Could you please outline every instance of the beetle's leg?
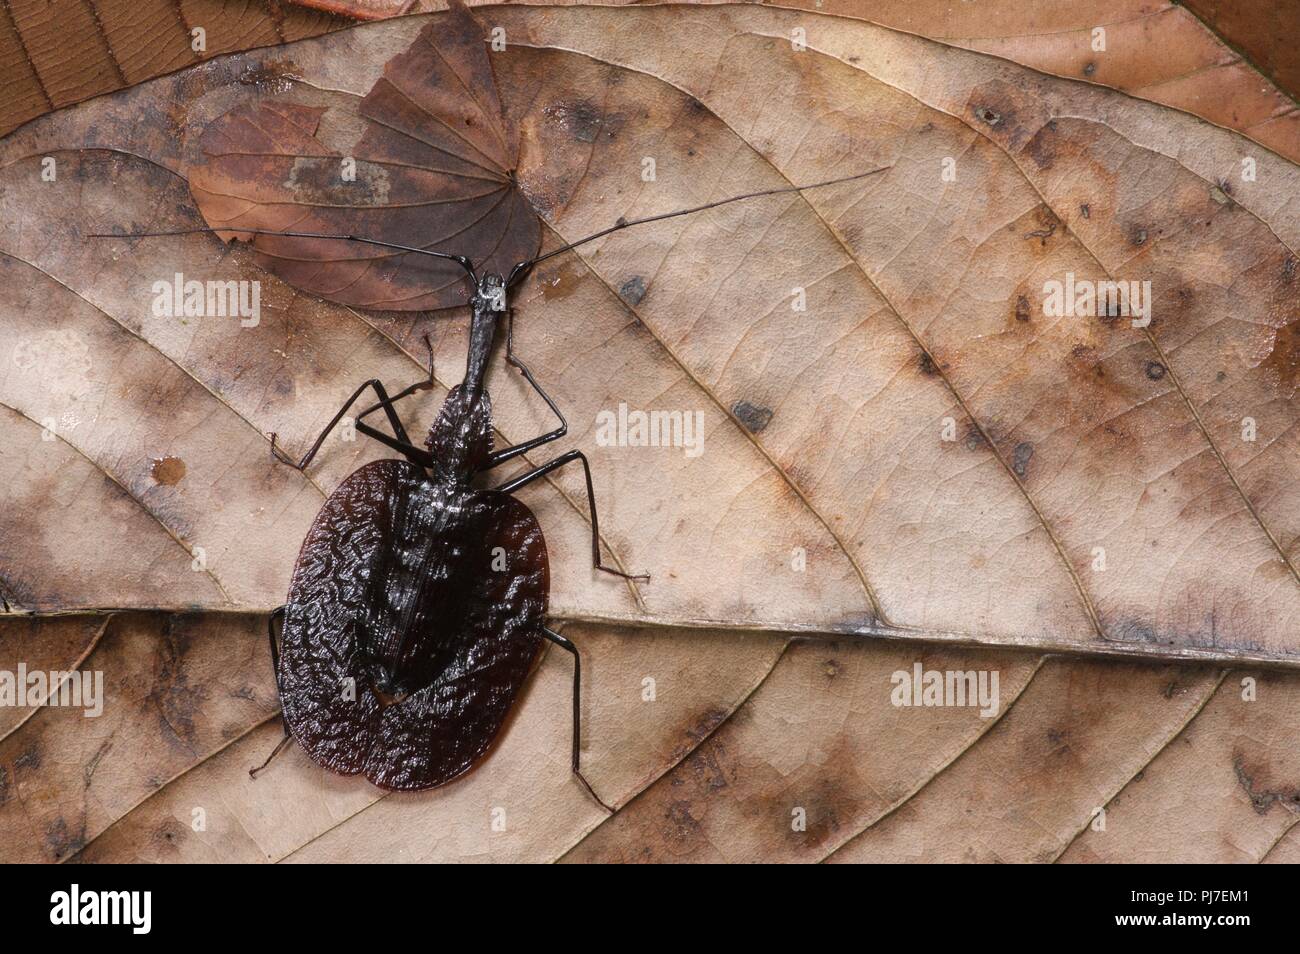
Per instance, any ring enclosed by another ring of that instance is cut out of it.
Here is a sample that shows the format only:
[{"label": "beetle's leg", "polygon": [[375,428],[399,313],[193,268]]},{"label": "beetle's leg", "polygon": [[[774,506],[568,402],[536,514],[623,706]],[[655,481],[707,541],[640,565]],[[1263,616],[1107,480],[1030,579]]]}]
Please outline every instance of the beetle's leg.
[{"label": "beetle's leg", "polygon": [[575,460],[581,461],[584,471],[592,529],[592,551],[594,567],[605,572],[628,579],[649,580],[649,574],[629,574],[604,565],[601,560],[599,530],[593,483],[590,468],[586,457],[581,451],[572,450],[526,473],[492,489],[505,493],[510,493],[539,478]]},{"label": "beetle's leg", "polygon": [[[387,405],[394,405],[399,401],[418,391],[431,390],[435,384],[435,360],[434,349],[427,333],[423,338],[428,353],[429,365],[429,373],[427,377],[405,388],[387,400]],[[357,417],[358,422],[381,408],[389,409],[382,400],[363,411]]]},{"label": "beetle's leg", "polygon": [[397,438],[396,440],[368,426],[358,422],[357,427],[364,433],[401,452],[409,458],[426,467],[424,460],[428,455],[412,445],[398,416],[381,382],[377,379],[370,379],[357,389],[324,429],[312,446],[299,462],[295,462],[277,448],[277,434],[270,434],[272,454],[278,461],[301,471],[307,467],[320,449],[328,435],[367,388],[373,388],[381,400],[379,406],[383,407]]},{"label": "beetle's leg", "polygon": [[[272,611],[268,620],[268,634],[274,675],[278,692],[279,690],[279,649],[280,637],[283,631],[283,623],[287,606],[283,605]],[[264,762],[259,766],[249,770],[250,778],[255,778],[287,745],[292,738],[290,734],[286,723],[284,736]],[[277,633],[277,621],[279,625],[279,632]]]},{"label": "beetle's leg", "polygon": [[548,405],[559,421],[559,427],[540,436],[493,453],[478,470],[482,471],[488,470],[544,444],[558,439],[567,433],[567,421],[556,403],[538,383],[528,367],[516,357],[513,351],[513,312],[507,318],[507,362],[517,369]]},{"label": "beetle's leg", "polygon": [[574,669],[573,679],[572,762],[572,770],[594,800],[612,814],[616,811],[604,802],[595,792],[591,785],[580,770],[580,747],[581,737],[580,726],[581,722],[580,715],[581,658],[578,649],[569,639],[542,626],[542,632],[545,638],[573,655]]},{"label": "beetle's leg", "polygon": [[[273,669],[278,689],[279,685],[279,649],[280,637],[283,631],[283,626],[287,605],[283,605],[272,611],[268,620],[268,633]],[[277,621],[279,625],[279,634],[276,630]]]},{"label": "beetle's leg", "polygon": [[249,774],[250,778],[256,779],[259,773],[265,769],[270,763],[293,739],[286,724],[284,737],[280,741],[275,747],[265,761],[259,766],[249,769]]}]

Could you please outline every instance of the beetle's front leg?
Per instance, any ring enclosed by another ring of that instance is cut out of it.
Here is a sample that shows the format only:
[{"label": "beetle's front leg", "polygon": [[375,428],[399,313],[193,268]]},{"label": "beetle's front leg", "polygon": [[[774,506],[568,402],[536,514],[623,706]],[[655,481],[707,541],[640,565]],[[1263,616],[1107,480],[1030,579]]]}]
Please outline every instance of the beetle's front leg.
[{"label": "beetle's front leg", "polygon": [[[360,386],[333,417],[304,456],[297,463],[278,449],[276,433],[270,434],[272,456],[277,460],[300,471],[304,470],[315,457],[329,434],[361,396],[367,388],[373,388],[380,400],[377,406],[384,408],[397,440],[358,421],[357,429],[402,453],[410,459],[425,466],[424,459],[428,457],[427,453],[413,446],[382,383],[377,379],[371,379]],[[414,390],[414,386],[405,391],[402,396]]]}]

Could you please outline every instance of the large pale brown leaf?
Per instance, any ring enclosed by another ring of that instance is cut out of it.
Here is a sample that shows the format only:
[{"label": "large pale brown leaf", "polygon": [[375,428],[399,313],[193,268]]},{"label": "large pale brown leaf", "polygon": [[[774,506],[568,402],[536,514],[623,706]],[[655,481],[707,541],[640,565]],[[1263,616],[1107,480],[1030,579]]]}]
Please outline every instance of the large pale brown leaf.
[{"label": "large pale brown leaf", "polygon": [[[81,728],[81,714],[53,708],[26,717],[5,741],[5,783],[27,786],[0,823],[50,860],[85,846],[84,859],[576,858],[1169,858],[1195,855],[1185,817],[1134,795],[1152,770],[1213,802],[1221,855],[1248,832],[1244,857],[1279,861],[1295,850],[1286,722],[1291,676],[1014,654],[1014,646],[1293,664],[1297,645],[1294,311],[1295,167],[1262,155],[1256,182],[1235,182],[1243,140],[1185,115],[878,28],[774,9],[491,10],[514,44],[493,66],[522,143],[520,178],[553,247],[617,219],[887,164],[888,176],[628,231],[545,265],[518,298],[517,347],[569,415],[572,438],[592,457],[607,546],[622,567],[655,574],[644,588],[595,578],[585,561],[584,487],[574,474],[527,494],[551,541],[555,612],[587,657],[584,761],[599,793],[623,810],[608,823],[568,774],[568,658],[547,657],[498,748],[479,771],[443,791],[401,798],[324,774],[295,752],[254,783],[246,775],[279,738],[270,705],[241,708],[242,690],[199,714],[185,761],[151,740],[169,728],[145,712],[94,765],[128,752],[111,810],[87,812],[80,780],[39,759],[40,739]],[[465,349],[463,319],[353,310],[299,294],[211,236],[87,244],[83,231],[199,225],[184,177],[203,129],[249,99],[237,76],[280,68],[271,53],[234,57],[36,122],[0,144],[8,187],[0,198],[4,315],[17,331],[0,348],[6,486],[0,586],[15,609],[64,612],[107,607],[263,611],[281,601],[297,543],[324,493],[379,448],[334,440],[306,476],[271,464],[266,432],[303,449],[359,380],[375,375],[398,387],[424,375],[422,333],[432,333],[440,382],[457,380]],[[412,18],[292,47],[296,80],[278,100],[346,116],[426,23]],[[1149,335],[1119,322],[1041,317],[1042,282],[1065,274],[1150,278],[1158,299]],[[262,281],[262,321],[154,319],[149,287],[180,270],[187,278]],[[927,668],[998,670],[1001,719],[964,709],[895,709],[889,677],[921,660]],[[704,454],[597,445],[595,414],[619,406],[703,411]],[[246,646],[258,703],[272,690],[261,616],[212,614],[185,622],[222,646]],[[491,378],[502,442],[539,434],[551,421],[514,375]],[[164,646],[168,618],[123,613],[108,624],[89,661],[113,638]],[[73,660],[104,618],[76,619],[39,643]],[[1163,766],[1197,727],[1205,714],[1203,758]],[[442,387],[404,408],[411,426],[431,420]],[[1265,686],[1257,703],[1233,703],[1247,674]],[[148,671],[139,655],[111,669],[129,683]],[[806,631],[842,635],[841,643],[786,643]],[[494,834],[487,821],[498,806],[517,822]],[[811,47],[796,55],[787,38],[798,23]],[[1241,417],[1257,419],[1258,441],[1240,441]],[[57,182],[40,181],[44,155],[58,160]],[[999,644],[983,652],[936,644],[956,640]],[[1113,842],[1088,826],[1105,807]],[[957,158],[957,182],[938,178],[946,156]],[[791,311],[793,288],[806,289],[809,312]],[[1093,547],[1106,547],[1108,569],[1093,571]],[[656,158],[655,182],[641,180],[644,156]],[[874,633],[927,643],[863,642]]]},{"label": "large pale brown leaf", "polygon": [[[885,176],[625,231],[544,267],[517,299],[519,347],[575,422],[573,435],[594,457],[607,541],[619,561],[658,578],[640,590],[597,579],[577,560],[559,560],[555,610],[564,617],[977,639],[983,642],[1228,657],[1291,658],[1300,611],[1295,409],[1294,166],[1261,156],[1259,180],[1222,192],[1216,171],[1236,166],[1238,137],[1167,110],[886,30],[776,9],[498,10],[514,46],[494,64],[508,109],[525,142],[519,179],[558,243],[610,223],[724,195],[890,165]],[[180,180],[195,131],[248,97],[233,76],[275,60],[256,53],[207,66],[38,123],[4,143],[11,177],[36,184],[41,154],[66,145],[60,181],[5,192],[8,309],[20,323],[1,382],[19,453],[49,420],[74,420],[38,451],[71,449],[137,503],[122,523],[172,555],[149,566],[185,582],[117,588],[113,606],[267,608],[280,602],[296,542],[327,489],[375,447],[336,445],[306,477],[272,465],[265,433],[303,448],[358,380],[373,374],[396,385],[420,376],[418,334],[434,330],[444,380],[463,355],[463,323],[364,314],[299,297],[208,236],[98,243],[57,240],[81,230],[178,226],[193,221]],[[411,17],[299,45],[293,52],[304,81],[278,100],[346,112],[425,25]],[[267,305],[260,326],[151,320],[149,285],[178,271],[197,279],[261,278]],[[1049,319],[1038,313],[1044,281],[1067,275],[1152,281],[1152,327],[1094,319]],[[702,455],[595,446],[596,413],[619,405],[700,410],[708,448]],[[105,605],[92,586],[67,596],[39,539],[15,534],[4,584],[15,605],[43,610]],[[497,373],[498,421],[505,440],[525,439],[548,425],[518,379]],[[534,493],[559,553],[582,527]],[[21,518],[59,527],[59,504],[34,488]],[[153,460],[181,458],[189,476],[170,486],[154,480]],[[114,576],[90,548],[77,556],[88,581]],[[803,23],[811,49],[796,53],[784,37]],[[553,485],[581,508],[577,474]],[[939,181],[943,157],[960,157],[956,183]],[[115,384],[137,362],[149,388]],[[791,288],[807,288],[809,313],[791,312]],[[656,182],[641,181],[642,157],[658,156]],[[791,568],[796,547],[806,551],[810,573]],[[1245,417],[1257,421],[1258,440],[1241,440]]]},{"label": "large pale brown leaf", "polygon": [[[982,0],[978,3],[954,3],[942,0],[764,0],[765,5],[801,9],[871,22],[967,49],[979,50],[1056,75],[1104,85],[1183,110],[1242,133],[1293,161],[1300,160],[1300,61],[1295,40],[1300,28],[1300,4],[1295,0],[1194,0],[1180,4],[1169,0]],[[447,0],[296,0],[300,5],[365,20],[444,9]]]}]

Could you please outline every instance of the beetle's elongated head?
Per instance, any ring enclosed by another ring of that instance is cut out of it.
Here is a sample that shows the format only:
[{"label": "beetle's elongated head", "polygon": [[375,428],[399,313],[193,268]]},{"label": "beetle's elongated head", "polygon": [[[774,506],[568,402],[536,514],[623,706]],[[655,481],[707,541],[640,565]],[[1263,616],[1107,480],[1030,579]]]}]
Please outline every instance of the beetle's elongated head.
[{"label": "beetle's elongated head", "polygon": [[471,305],[476,309],[481,308],[486,311],[497,313],[504,313],[507,307],[506,290],[506,285],[502,276],[492,273],[486,273],[478,280]]}]

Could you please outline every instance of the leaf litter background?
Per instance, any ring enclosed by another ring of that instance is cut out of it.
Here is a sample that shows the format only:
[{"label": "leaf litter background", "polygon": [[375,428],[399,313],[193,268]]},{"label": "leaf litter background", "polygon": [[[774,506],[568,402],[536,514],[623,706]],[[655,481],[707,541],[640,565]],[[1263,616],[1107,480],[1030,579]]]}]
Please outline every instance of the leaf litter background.
[{"label": "leaf litter background", "polygon": [[[518,301],[519,348],[571,416],[574,443],[592,452],[607,544],[621,565],[656,575],[639,590],[592,577],[584,561],[580,487],[565,478],[526,497],[546,526],[556,572],[554,609],[589,661],[584,759],[598,790],[622,809],[608,821],[567,775],[569,662],[546,657],[494,755],[461,783],[422,796],[391,796],[317,770],[295,751],[255,783],[246,776],[279,736],[263,613],[279,602],[302,533],[326,491],[376,448],[335,443],[306,477],[270,464],[266,431],[299,451],[361,378],[401,385],[422,375],[422,332],[434,335],[440,383],[460,375],[463,320],[355,311],[297,294],[212,238],[90,245],[82,232],[199,224],[185,180],[197,131],[256,90],[346,113],[425,23],[413,17],[225,60],[51,115],[4,139],[3,246],[5,506],[0,571],[11,608],[64,615],[3,622],[5,666],[101,668],[110,686],[103,719],[54,708],[8,713],[0,753],[0,825],[13,860],[244,859],[1296,860],[1300,787],[1294,731],[1297,695],[1295,332],[1296,167],[1237,136],[1182,113],[901,32],[806,11],[724,8],[492,9],[480,15],[507,28],[513,50],[494,61],[503,99],[524,132],[521,178],[553,245],[614,221],[732,193],[893,164],[886,178],[632,230],[540,271]],[[1147,336],[1107,322],[1048,321],[1020,306],[1063,272],[1152,279],[1156,320]],[[180,269],[188,277],[261,278],[265,304],[260,328],[148,319],[149,284]],[[697,460],[593,446],[594,412],[618,404],[705,409],[707,452]],[[1004,715],[888,706],[889,674],[920,659],[927,668],[998,668]],[[547,420],[510,375],[491,381],[503,440],[535,434]],[[1129,653],[1145,660],[1042,655],[1033,648]],[[810,314],[795,321],[787,302],[793,285],[809,286]],[[959,155],[959,182],[936,190],[938,160]],[[38,184],[43,154],[59,156],[59,187]],[[1233,179],[1241,154],[1258,156],[1259,182]],[[653,190],[636,177],[644,154],[661,157]],[[1261,422],[1257,445],[1234,439],[1245,413]],[[938,421],[962,420],[962,441],[941,445]],[[1090,574],[1091,545],[1106,545],[1111,571]],[[441,393],[407,409],[407,422],[427,421]],[[808,548],[809,572],[788,571],[793,546]],[[808,30],[809,52],[790,52],[791,26]],[[1260,702],[1242,703],[1240,679],[1258,679]],[[794,805],[808,809],[808,832],[789,830]],[[60,440],[41,442],[40,420],[59,420]],[[488,830],[495,805],[507,807],[508,831]],[[205,546],[207,571],[191,570],[191,545]],[[640,701],[646,674],[658,680],[658,701]],[[208,831],[191,831],[193,807],[206,809]],[[1086,827],[1104,804],[1107,831]]]}]

